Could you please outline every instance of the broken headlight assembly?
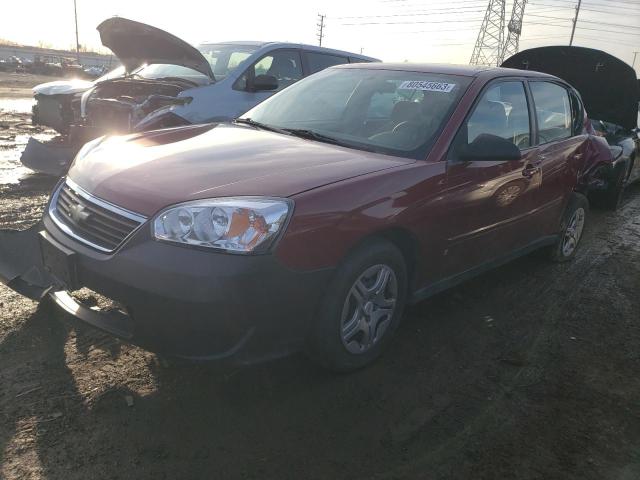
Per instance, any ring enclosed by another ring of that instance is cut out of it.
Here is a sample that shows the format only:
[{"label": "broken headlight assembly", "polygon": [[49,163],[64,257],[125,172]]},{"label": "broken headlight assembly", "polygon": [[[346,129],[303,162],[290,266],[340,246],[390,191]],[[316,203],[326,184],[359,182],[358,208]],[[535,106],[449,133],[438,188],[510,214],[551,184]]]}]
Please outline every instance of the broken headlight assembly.
[{"label": "broken headlight assembly", "polygon": [[156,216],[153,222],[153,234],[156,239],[179,244],[208,248],[235,253],[260,253],[268,249],[278,234],[285,226],[293,208],[292,202],[285,199],[261,197],[230,197],[190,202],[167,208]]}]

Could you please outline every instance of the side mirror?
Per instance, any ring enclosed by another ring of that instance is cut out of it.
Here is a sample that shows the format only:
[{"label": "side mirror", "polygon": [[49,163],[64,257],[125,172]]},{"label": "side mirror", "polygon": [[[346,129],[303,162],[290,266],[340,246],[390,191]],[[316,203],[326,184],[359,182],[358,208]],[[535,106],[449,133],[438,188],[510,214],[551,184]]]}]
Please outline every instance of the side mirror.
[{"label": "side mirror", "polygon": [[515,161],[520,160],[522,156],[519,148],[510,141],[494,135],[488,134],[480,134],[471,144],[460,147],[459,154],[459,159],[466,161]]},{"label": "side mirror", "polygon": [[279,85],[278,80],[274,76],[261,74],[256,76],[253,80],[251,87],[251,91],[269,91],[276,90]]}]

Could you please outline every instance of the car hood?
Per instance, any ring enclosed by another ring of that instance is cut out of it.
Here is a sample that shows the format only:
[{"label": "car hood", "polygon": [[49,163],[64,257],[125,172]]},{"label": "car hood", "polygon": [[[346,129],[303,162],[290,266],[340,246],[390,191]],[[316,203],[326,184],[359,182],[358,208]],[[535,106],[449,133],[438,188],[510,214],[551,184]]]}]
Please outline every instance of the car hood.
[{"label": "car hood", "polygon": [[304,191],[353,177],[416,162],[412,160],[355,150],[234,124],[210,124],[184,127],[97,140],[89,153],[80,152],[69,172],[69,178],[88,192],[106,201],[149,217],[168,205],[199,199],[227,196],[251,195],[288,197]]},{"label": "car hood", "polygon": [[602,51],[583,47],[553,46],[536,48],[522,51],[507,59],[502,65],[504,67],[538,71],[556,76],[566,81],[576,88],[580,93],[590,118],[610,122],[631,129],[638,126],[638,103],[640,99],[640,90],[634,69],[623,61]]},{"label": "car hood", "polygon": [[97,28],[103,45],[111,49],[125,67],[128,73],[145,64],[169,64],[187,67],[195,70],[215,80],[210,64],[199,50],[174,35],[152,26],[120,17],[116,17],[103,21]]},{"label": "car hood", "polygon": [[78,79],[72,80],[65,80],[49,82],[38,85],[32,88],[34,95],[59,95],[80,93],[90,89],[94,82]]}]

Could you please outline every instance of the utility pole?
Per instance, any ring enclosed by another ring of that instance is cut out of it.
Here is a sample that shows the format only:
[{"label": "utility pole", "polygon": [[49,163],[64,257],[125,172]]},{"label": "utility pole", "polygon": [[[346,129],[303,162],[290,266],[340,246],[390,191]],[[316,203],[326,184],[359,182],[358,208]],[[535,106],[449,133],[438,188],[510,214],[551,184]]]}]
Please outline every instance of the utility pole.
[{"label": "utility pole", "polygon": [[578,3],[576,7],[576,11],[575,16],[573,20],[573,24],[569,47],[570,46],[572,46],[574,38],[575,31],[581,5],[581,0],[578,0]]},{"label": "utility pole", "polygon": [[80,48],[78,30],[78,20],[77,13],[76,0],[74,0],[74,8],[75,26],[76,44],[76,48],[77,60],[79,64],[80,62]]},{"label": "utility pole", "polygon": [[632,68],[635,68],[636,58],[638,54],[639,52],[640,54],[640,51],[634,51],[633,54],[634,52],[634,57],[632,65]]},{"label": "utility pole", "polygon": [[324,28],[326,15],[320,14],[318,14],[318,18],[319,22],[317,25],[318,27],[318,32],[317,37],[319,41],[319,46],[322,46],[322,42],[324,34]]}]

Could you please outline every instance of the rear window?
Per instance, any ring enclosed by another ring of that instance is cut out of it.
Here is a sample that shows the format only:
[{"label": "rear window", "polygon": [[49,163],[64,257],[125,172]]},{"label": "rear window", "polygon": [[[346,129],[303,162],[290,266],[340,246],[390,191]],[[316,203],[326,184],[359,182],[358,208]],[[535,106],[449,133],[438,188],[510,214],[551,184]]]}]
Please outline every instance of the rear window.
[{"label": "rear window", "polygon": [[310,74],[320,71],[332,66],[341,64],[350,63],[347,57],[320,53],[310,52],[305,52],[310,72]]}]

